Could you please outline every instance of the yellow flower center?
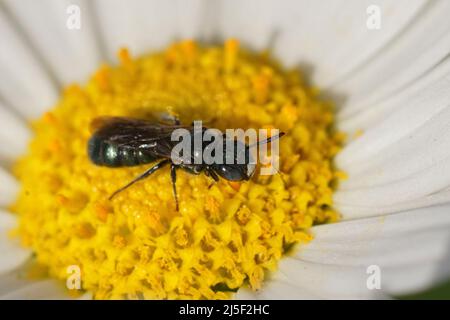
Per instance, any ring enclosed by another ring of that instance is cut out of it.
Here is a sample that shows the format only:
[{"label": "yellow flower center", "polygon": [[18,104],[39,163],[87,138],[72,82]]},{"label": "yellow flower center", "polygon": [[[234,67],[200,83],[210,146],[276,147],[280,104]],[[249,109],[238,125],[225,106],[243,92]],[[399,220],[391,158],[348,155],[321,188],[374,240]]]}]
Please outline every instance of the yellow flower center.
[{"label": "yellow flower center", "polygon": [[[332,208],[333,185],[342,174],[333,168],[332,159],[339,149],[344,137],[333,131],[333,105],[318,98],[318,90],[306,86],[298,70],[285,71],[265,54],[254,54],[240,49],[237,40],[228,40],[223,47],[199,47],[192,41],[177,42],[164,51],[133,59],[125,48],[119,51],[119,65],[101,67],[85,86],[69,85],[57,106],[33,123],[35,134],[27,154],[15,165],[15,172],[22,185],[20,194],[12,209],[20,216],[19,232],[24,244],[34,250],[38,264],[46,266],[50,276],[66,280],[69,266],[80,266],[82,288],[93,292],[96,299],[133,297],[183,299],[211,299],[230,298],[233,292],[242,287],[260,288],[267,272],[275,270],[278,261],[295,243],[306,243],[312,239],[309,230],[312,225],[336,221],[339,215]],[[221,129],[232,128],[276,128],[287,133],[280,141],[280,173],[271,176],[255,175],[247,182],[214,181],[205,175],[193,175],[179,169],[177,183],[180,210],[176,211],[168,166],[109,200],[110,194],[150,167],[144,166],[113,169],[94,165],[87,157],[87,142],[91,134],[89,124],[95,117],[108,115],[147,118],[151,113],[169,109],[185,123],[201,119],[209,127]]]}]

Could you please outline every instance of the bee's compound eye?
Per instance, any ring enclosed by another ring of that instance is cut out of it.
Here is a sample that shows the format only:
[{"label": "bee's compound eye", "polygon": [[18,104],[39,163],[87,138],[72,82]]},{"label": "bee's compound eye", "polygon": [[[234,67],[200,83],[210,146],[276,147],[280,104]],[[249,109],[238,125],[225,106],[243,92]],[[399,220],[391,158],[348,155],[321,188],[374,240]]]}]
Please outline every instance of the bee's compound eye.
[{"label": "bee's compound eye", "polygon": [[222,177],[227,180],[232,181],[240,181],[245,179],[246,175],[244,171],[246,165],[219,165],[214,168],[217,173]]}]

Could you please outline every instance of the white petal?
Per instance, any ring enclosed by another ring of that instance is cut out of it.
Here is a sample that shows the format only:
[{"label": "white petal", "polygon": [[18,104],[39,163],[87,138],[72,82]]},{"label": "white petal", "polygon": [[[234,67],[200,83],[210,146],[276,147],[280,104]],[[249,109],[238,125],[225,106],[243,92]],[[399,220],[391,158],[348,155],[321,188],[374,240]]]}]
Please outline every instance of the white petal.
[{"label": "white petal", "polygon": [[449,203],[450,195],[450,190],[445,189],[438,192],[427,195],[416,199],[403,202],[388,206],[384,205],[374,206],[362,206],[336,203],[335,206],[340,213],[345,213],[345,218],[346,220],[364,217],[378,216],[412,209],[423,208]]},{"label": "white petal", "polygon": [[7,166],[11,164],[14,159],[25,151],[30,135],[30,131],[23,120],[9,110],[0,101],[0,117],[1,121],[0,132],[0,163]]},{"label": "white petal", "polygon": [[78,298],[78,300],[91,300],[93,299],[93,295],[92,292],[87,292],[85,293]]},{"label": "white petal", "polygon": [[[279,269],[260,291],[240,290],[235,297],[239,299],[314,299],[318,298],[335,299],[354,299],[385,298],[391,295],[424,290],[448,277],[450,273],[450,217],[449,213],[450,205],[445,205],[399,213],[385,217],[355,220],[320,226],[313,228],[315,239],[310,243],[300,248],[295,255],[281,260],[279,264]],[[381,272],[381,290],[367,288],[368,266],[377,265]]]},{"label": "white petal", "polygon": [[342,190],[349,190],[357,188],[375,186],[386,184],[414,175],[421,171],[428,169],[450,156],[450,138],[450,106],[407,137],[399,141],[384,149],[383,153],[374,155],[372,158],[359,165],[355,165],[351,173],[354,178],[351,183],[342,183]]},{"label": "white petal", "polygon": [[[373,298],[374,292],[368,290],[366,284],[366,276],[364,268],[350,267],[343,267],[336,265],[331,265],[314,263],[310,263],[296,259],[288,258],[284,258],[280,263],[278,272],[284,274],[285,277],[289,279],[289,283],[299,291],[304,291],[311,292],[312,296],[317,296],[323,299],[364,299]],[[279,298],[288,298],[288,295],[286,295]]]},{"label": "white petal", "polygon": [[284,299],[288,300],[299,299],[362,299],[387,298],[383,292],[368,290],[366,284],[367,275],[364,268],[341,266],[329,264],[313,263],[294,258],[286,257],[280,261],[278,268],[272,279],[266,281],[261,290],[255,292],[248,289],[240,289],[234,298],[243,300],[252,299]]},{"label": "white petal", "polygon": [[253,291],[246,288],[242,288],[238,290],[238,291],[233,297],[234,299],[241,300],[253,300],[257,299],[257,295],[256,292]]},{"label": "white petal", "polygon": [[199,37],[202,24],[203,0],[177,0],[173,1],[143,0],[137,0],[124,2],[120,0],[100,0],[95,2],[95,6],[99,14],[99,23],[108,56],[111,60],[115,60],[115,54],[119,48],[125,46],[131,49],[132,54],[141,54],[147,51],[152,50],[161,49],[176,39],[187,38],[195,38]]},{"label": "white petal", "polygon": [[367,130],[364,135],[350,143],[337,158],[337,166],[347,172],[350,178],[341,184],[340,189],[335,195],[336,203],[343,208],[353,207],[370,208],[378,208],[385,207],[406,209],[400,205],[411,201],[416,202],[428,197],[450,186],[450,168],[448,162],[450,155],[450,105],[449,101],[450,97],[450,61],[446,61],[443,65],[446,71],[445,75],[432,82],[414,94],[403,99],[396,100],[397,108],[392,110],[391,114],[377,124]]},{"label": "white petal", "polygon": [[19,269],[5,274],[0,275],[0,300],[14,300],[18,299],[35,300],[62,300],[70,298],[62,283],[56,280],[34,280],[26,279],[26,277]]},{"label": "white petal", "polygon": [[446,1],[430,1],[424,9],[415,17],[413,22],[388,46],[351,76],[332,88],[338,92],[352,92],[345,104],[345,108],[341,114],[341,119],[358,111],[363,111],[374,108],[378,108],[377,103],[382,99],[400,91],[423,77],[447,56],[450,49],[450,22],[447,18],[447,13],[450,9],[450,3]]},{"label": "white petal", "polygon": [[[227,0],[221,2],[219,8],[221,12],[218,22],[218,31],[221,37],[235,37],[242,39],[244,43],[258,49],[266,48],[271,44],[276,55],[286,64],[292,66],[300,64],[314,70],[312,76],[313,80],[323,87],[330,86],[351,74],[367,63],[386,46],[397,37],[400,32],[409,25],[426,2],[421,0],[408,1],[364,0],[336,0],[323,2],[311,0],[292,1],[258,0],[249,1]],[[367,29],[366,23],[368,16],[365,10],[371,5],[378,5],[382,13],[382,29],[377,31]],[[347,94],[351,92],[341,92]]]},{"label": "white petal", "polygon": [[54,84],[48,76],[45,70],[30,48],[25,42],[23,38],[12,23],[0,9],[0,38],[5,44],[0,51],[0,94],[1,98],[21,114],[25,117],[30,118],[40,115],[43,111],[47,109],[56,101],[57,93]]},{"label": "white petal", "polygon": [[0,259],[0,274],[7,272],[16,268],[25,262],[28,257],[30,256],[31,252],[25,249],[20,246],[19,239],[15,238],[11,238],[9,232],[17,226],[17,218],[11,214],[0,210],[0,250],[1,254]]},{"label": "white petal", "polygon": [[349,132],[354,132],[363,129],[367,129],[381,121],[391,113],[413,102],[424,93],[431,90],[432,86],[438,86],[441,81],[450,73],[450,57],[448,57],[438,62],[427,72],[417,79],[410,81],[407,86],[393,93],[383,100],[369,103],[363,102],[360,104],[366,107],[356,111],[347,117],[344,113],[347,108],[343,108],[341,113],[338,113],[337,123],[340,129]]},{"label": "white petal", "polygon": [[304,287],[299,288],[293,283],[286,280],[271,279],[265,283],[261,289],[257,291],[253,291],[249,289],[240,289],[233,298],[240,300],[251,300],[258,299],[279,300],[283,299],[288,300],[302,300],[319,299],[324,298],[316,294],[312,293]]},{"label": "white petal", "polygon": [[404,139],[404,141],[416,130],[425,125],[432,126],[431,120],[441,117],[440,113],[444,112],[444,109],[450,106],[449,102],[450,92],[448,89],[450,81],[450,66],[445,68],[446,74],[414,94],[395,101],[395,110],[381,121],[372,127],[367,129],[361,137],[353,141],[337,156],[337,165],[345,170],[356,170],[355,165],[362,165],[389,146]]},{"label": "white petal", "polygon": [[[12,0],[7,0],[5,4],[11,14],[26,33],[30,42],[45,62],[59,82],[66,84],[70,82],[83,81],[100,65],[100,41],[96,38],[97,34],[94,29],[94,11],[86,0],[43,0],[39,1],[27,0],[16,1]],[[67,23],[73,12],[67,9],[74,4],[80,8],[80,29],[69,29]]]},{"label": "white petal", "polygon": [[[323,271],[325,278],[342,277],[347,271],[340,275],[340,268],[347,268],[349,273],[341,285],[334,287],[340,280],[334,280],[335,284],[324,281],[329,291],[333,290],[351,293],[353,289],[358,288],[359,293],[367,293],[366,281],[368,276],[366,272],[368,266],[377,265],[381,268],[382,290],[390,294],[396,294],[426,289],[448,277],[450,273],[450,204],[418,209],[377,218],[368,218],[315,227],[315,239],[299,251],[295,258],[300,261],[302,266],[304,262],[314,265],[314,273],[317,266],[333,270],[337,268],[338,273],[334,274]],[[310,278],[309,274],[298,271],[298,277]]]},{"label": "white petal", "polygon": [[11,174],[1,167],[0,168],[0,207],[4,207],[11,204],[15,197],[17,193],[19,187],[17,181],[11,175]]},{"label": "white petal", "polygon": [[336,203],[340,205],[346,205],[369,206],[371,207],[396,205],[408,201],[413,201],[418,198],[427,196],[449,185],[450,179],[450,164],[447,159],[437,163],[429,169],[419,172],[403,179],[389,184],[384,185],[337,192],[334,197]]}]

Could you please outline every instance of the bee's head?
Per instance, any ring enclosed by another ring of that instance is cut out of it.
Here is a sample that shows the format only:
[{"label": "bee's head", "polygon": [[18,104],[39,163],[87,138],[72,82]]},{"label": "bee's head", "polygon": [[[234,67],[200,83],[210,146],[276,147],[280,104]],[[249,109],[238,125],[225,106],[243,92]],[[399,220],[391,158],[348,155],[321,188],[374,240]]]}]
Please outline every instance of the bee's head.
[{"label": "bee's head", "polygon": [[228,151],[224,143],[223,161],[218,164],[214,164],[211,166],[214,171],[223,178],[230,181],[237,181],[248,180],[253,174],[256,168],[256,164],[252,157],[250,148],[242,142],[236,140],[234,143],[234,148]]},{"label": "bee's head", "polygon": [[[247,180],[251,177],[254,172],[255,165],[237,164],[223,164],[221,165],[216,165],[212,166],[213,170],[219,175],[223,178],[230,181],[238,181]],[[249,166],[253,166],[251,167],[249,171]]]}]

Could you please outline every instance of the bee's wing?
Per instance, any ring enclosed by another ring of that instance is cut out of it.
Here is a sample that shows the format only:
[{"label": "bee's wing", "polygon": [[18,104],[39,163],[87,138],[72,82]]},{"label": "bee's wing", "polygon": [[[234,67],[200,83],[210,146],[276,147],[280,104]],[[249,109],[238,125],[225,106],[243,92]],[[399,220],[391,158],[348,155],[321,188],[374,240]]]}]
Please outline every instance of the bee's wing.
[{"label": "bee's wing", "polygon": [[135,128],[141,128],[150,126],[151,127],[164,127],[171,128],[169,127],[176,128],[181,126],[172,126],[156,121],[139,119],[126,117],[112,116],[101,116],[93,119],[90,124],[90,131],[93,133],[99,130],[107,127],[128,128],[134,127]]},{"label": "bee's wing", "polygon": [[125,119],[126,118],[107,116],[101,116],[93,119],[90,124],[89,128],[91,133],[94,133],[100,129],[104,127],[112,125],[121,119]]},{"label": "bee's wing", "polygon": [[161,157],[170,157],[171,151],[171,137],[173,130],[182,128],[187,129],[191,127],[176,125],[166,125],[140,119],[121,117],[116,117],[103,116],[94,119],[91,124],[91,129],[99,138],[108,143],[124,148],[138,148],[143,151],[151,152]]}]

